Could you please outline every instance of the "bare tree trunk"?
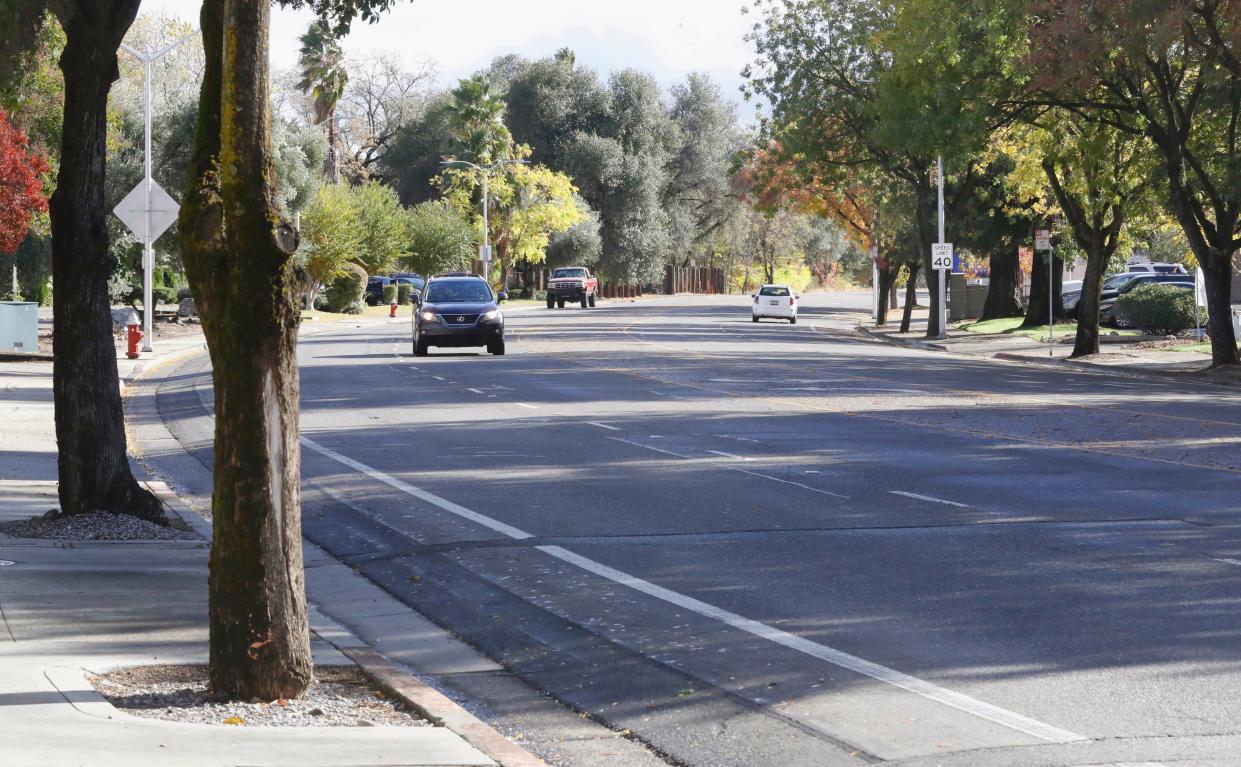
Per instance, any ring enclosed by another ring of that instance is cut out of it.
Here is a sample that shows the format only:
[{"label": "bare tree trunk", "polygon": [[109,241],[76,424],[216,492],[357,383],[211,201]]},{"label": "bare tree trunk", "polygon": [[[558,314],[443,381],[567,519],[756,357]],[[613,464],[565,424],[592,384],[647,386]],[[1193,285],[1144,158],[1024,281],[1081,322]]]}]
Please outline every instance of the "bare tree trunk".
[{"label": "bare tree trunk", "polygon": [[910,273],[906,287],[906,299],[903,311],[900,332],[904,333],[908,333],[911,325],[912,311],[916,303],[916,287],[918,271],[920,266],[916,260],[909,264]]},{"label": "bare tree trunk", "polygon": [[328,142],[327,152],[324,163],[324,174],[328,182],[335,185],[340,183],[340,168],[339,155],[337,150],[338,140],[335,119],[335,108],[329,112],[326,122],[327,144]]},{"label": "bare tree trunk", "polygon": [[876,326],[886,326],[889,307],[886,298],[895,287],[895,276],[896,272],[888,263],[880,261],[886,265],[879,266],[876,270],[879,282],[878,287],[878,294]]},{"label": "bare tree trunk", "polygon": [[163,519],[159,501],[136,482],[129,464],[107,283],[116,263],[109,251],[104,194],[107,97],[112,83],[118,78],[117,47],[136,16],[139,0],[116,0],[112,2],[61,2],[53,6],[66,33],[66,46],[60,60],[65,82],[63,132],[57,188],[50,201],[54,290],[55,344],[53,383],[58,454],[58,490],[62,514],[76,514],[102,510],[150,519]]},{"label": "bare tree trunk", "polygon": [[[1055,257],[1049,252],[1039,252],[1039,257],[1034,260],[1031,277],[1031,290],[1024,320],[1021,327],[1025,328],[1049,325],[1051,320],[1048,315],[1049,300],[1048,293],[1052,294],[1052,307],[1057,321],[1067,321],[1067,316],[1064,311],[1061,293],[1063,266],[1063,260]],[[1048,257],[1053,257],[1052,275],[1048,274]]]},{"label": "bare tree trunk", "polygon": [[983,320],[1023,316],[1019,295],[1019,261],[1017,249],[1015,245],[990,256],[990,269],[988,291],[981,318]]},{"label": "bare tree trunk", "polygon": [[183,251],[212,359],[216,409],[213,509],[214,533],[209,580],[210,680],[213,692],[236,699],[296,697],[309,685],[311,670],[300,529],[300,447],[298,433],[297,303],[298,283],[291,257],[297,245],[297,233],[279,218],[275,202],[268,116],[268,36],[270,4],[267,0],[205,0],[200,18],[206,57],[192,170],[180,216]]}]

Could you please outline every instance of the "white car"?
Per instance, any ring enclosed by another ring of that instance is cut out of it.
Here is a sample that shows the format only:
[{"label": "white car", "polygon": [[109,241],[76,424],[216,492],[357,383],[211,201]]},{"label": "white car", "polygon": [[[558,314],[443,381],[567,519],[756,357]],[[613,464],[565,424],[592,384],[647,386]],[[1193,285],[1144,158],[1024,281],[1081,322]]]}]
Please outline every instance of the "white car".
[{"label": "white car", "polygon": [[788,285],[762,285],[758,292],[753,295],[754,302],[752,306],[752,321],[757,323],[761,318],[787,319],[792,324],[796,324],[797,318],[797,300],[799,296],[795,295]]}]

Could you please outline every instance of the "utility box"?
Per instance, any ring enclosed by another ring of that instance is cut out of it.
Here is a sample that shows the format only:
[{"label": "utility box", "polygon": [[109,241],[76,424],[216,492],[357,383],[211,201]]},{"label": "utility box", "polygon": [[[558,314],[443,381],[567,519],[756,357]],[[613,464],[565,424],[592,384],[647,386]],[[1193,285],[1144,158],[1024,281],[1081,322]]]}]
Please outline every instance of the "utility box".
[{"label": "utility box", "polygon": [[963,274],[950,274],[948,284],[949,320],[954,321],[968,318],[967,309],[966,280]]},{"label": "utility box", "polygon": [[989,281],[982,279],[968,281],[966,288],[966,317],[973,319],[981,318],[984,310],[989,289]]},{"label": "utility box", "polygon": [[0,302],[0,351],[31,353],[38,353],[38,304],[31,302]]},{"label": "utility box", "polygon": [[985,278],[968,279],[963,275],[953,274],[949,281],[949,312],[950,320],[975,319],[981,317],[985,304],[988,287]]}]

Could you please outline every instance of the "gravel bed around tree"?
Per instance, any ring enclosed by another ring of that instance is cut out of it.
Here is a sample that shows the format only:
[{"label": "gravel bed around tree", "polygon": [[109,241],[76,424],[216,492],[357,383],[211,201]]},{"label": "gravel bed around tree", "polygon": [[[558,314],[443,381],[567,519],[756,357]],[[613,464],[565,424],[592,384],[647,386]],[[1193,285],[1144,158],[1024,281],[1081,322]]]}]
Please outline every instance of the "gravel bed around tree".
[{"label": "gravel bed around tree", "polygon": [[88,673],[87,678],[99,693],[115,707],[135,716],[188,723],[262,727],[308,727],[433,726],[429,722],[378,690],[354,667],[316,667],[315,680],[301,699],[243,702],[213,700],[207,689],[208,670],[206,666],[145,666],[98,674]]},{"label": "gravel bed around tree", "polygon": [[200,536],[192,531],[168,527],[127,515],[120,515],[104,512],[65,516],[53,511],[42,516],[0,524],[0,533],[17,538],[90,541],[181,540],[201,540]]}]

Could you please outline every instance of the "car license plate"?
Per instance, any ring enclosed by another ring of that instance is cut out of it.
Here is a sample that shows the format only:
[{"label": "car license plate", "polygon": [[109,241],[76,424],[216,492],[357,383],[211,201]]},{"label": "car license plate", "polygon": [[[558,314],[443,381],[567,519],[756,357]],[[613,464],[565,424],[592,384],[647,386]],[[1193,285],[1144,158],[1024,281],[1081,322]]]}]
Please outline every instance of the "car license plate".
[{"label": "car license plate", "polygon": [[768,302],[770,303],[769,304],[773,306],[778,306],[780,302],[776,300],[772,300]]}]

